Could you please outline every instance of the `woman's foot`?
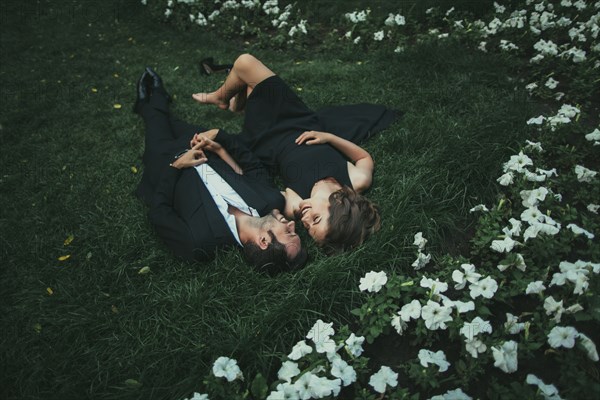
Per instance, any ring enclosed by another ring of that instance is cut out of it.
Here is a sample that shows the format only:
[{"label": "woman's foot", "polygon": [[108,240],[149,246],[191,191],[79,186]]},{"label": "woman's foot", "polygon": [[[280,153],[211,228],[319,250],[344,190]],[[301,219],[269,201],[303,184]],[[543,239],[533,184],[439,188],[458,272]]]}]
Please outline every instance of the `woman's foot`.
[{"label": "woman's foot", "polygon": [[230,106],[229,102],[225,101],[221,98],[217,92],[210,93],[197,93],[192,95],[193,99],[200,103],[205,104],[212,104],[216,106],[221,109],[225,110],[229,108]]}]

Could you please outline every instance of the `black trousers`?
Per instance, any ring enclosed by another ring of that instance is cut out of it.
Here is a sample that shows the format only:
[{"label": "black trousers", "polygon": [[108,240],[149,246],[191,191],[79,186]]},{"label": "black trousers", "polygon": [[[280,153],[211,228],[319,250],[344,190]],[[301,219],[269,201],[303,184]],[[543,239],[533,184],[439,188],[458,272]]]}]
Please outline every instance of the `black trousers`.
[{"label": "black trousers", "polygon": [[178,119],[171,115],[167,98],[159,92],[152,95],[149,102],[142,105],[140,112],[145,124],[145,148],[142,161],[144,166],[142,178],[135,193],[144,203],[149,204],[162,174],[172,161],[175,155],[182,150],[189,148],[190,141],[195,133],[206,131],[207,129],[201,126],[191,124]]}]

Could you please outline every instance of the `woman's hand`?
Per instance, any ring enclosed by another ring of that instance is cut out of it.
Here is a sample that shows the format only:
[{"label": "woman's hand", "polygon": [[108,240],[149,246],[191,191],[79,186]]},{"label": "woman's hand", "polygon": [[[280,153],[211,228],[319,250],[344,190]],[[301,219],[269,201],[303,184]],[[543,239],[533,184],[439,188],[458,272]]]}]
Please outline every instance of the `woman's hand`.
[{"label": "woman's hand", "polygon": [[170,165],[173,167],[179,169],[193,167],[208,162],[203,150],[201,148],[199,143],[176,160]]},{"label": "woman's hand", "polygon": [[323,144],[328,143],[333,135],[330,133],[315,131],[306,131],[296,138],[295,143],[299,145],[305,143],[306,145]]},{"label": "woman's hand", "polygon": [[214,141],[219,131],[219,129],[212,129],[207,131],[195,134],[190,142],[190,147],[192,148],[197,144],[199,143],[201,137],[202,138],[206,138],[211,140]]}]

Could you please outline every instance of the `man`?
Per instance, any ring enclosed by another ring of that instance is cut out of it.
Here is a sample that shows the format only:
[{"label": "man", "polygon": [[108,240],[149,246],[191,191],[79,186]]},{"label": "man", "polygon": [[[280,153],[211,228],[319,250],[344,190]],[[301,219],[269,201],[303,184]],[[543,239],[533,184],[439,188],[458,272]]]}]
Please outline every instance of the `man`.
[{"label": "man", "polygon": [[237,138],[219,130],[219,144],[207,138],[188,150],[188,144],[196,132],[206,130],[173,118],[169,111],[170,98],[163,86],[161,79],[151,68],[147,68],[138,82],[137,95],[134,111],[143,117],[146,128],[143,176],[136,194],[150,206],[149,219],[159,235],[176,255],[188,260],[206,261],[213,257],[216,249],[231,246],[241,246],[248,261],[270,272],[303,265],[307,257],[295,229],[295,222],[286,220],[277,209],[283,209],[285,200],[258,159]]}]

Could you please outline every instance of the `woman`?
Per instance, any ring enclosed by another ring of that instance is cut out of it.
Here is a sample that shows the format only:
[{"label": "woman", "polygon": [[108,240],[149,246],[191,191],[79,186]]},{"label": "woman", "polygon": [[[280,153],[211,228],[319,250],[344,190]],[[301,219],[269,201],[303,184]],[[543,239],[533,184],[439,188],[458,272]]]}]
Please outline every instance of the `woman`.
[{"label": "woman", "polygon": [[[356,247],[380,227],[380,217],[376,206],[360,194],[371,186],[374,163],[369,153],[351,141],[333,133],[325,132],[327,127],[337,128],[344,127],[347,117],[342,109],[325,110],[321,115],[309,109],[287,84],[255,57],[245,53],[237,58],[224,84],[214,92],[193,94],[193,99],[204,104],[213,104],[222,109],[235,108],[237,104],[230,104],[230,100],[241,92],[247,95],[242,137],[253,152],[272,170],[277,170],[286,186],[285,192],[286,204],[284,215],[299,218],[315,241],[329,250],[338,251]],[[367,115],[367,124],[351,135],[353,139],[360,139],[371,133],[372,128],[380,129],[391,122],[389,115],[384,123],[380,123],[382,113],[381,106],[375,114],[369,109],[354,109]],[[196,135],[191,144],[200,139],[202,135]],[[210,139],[218,140],[218,135],[208,135]]]}]

